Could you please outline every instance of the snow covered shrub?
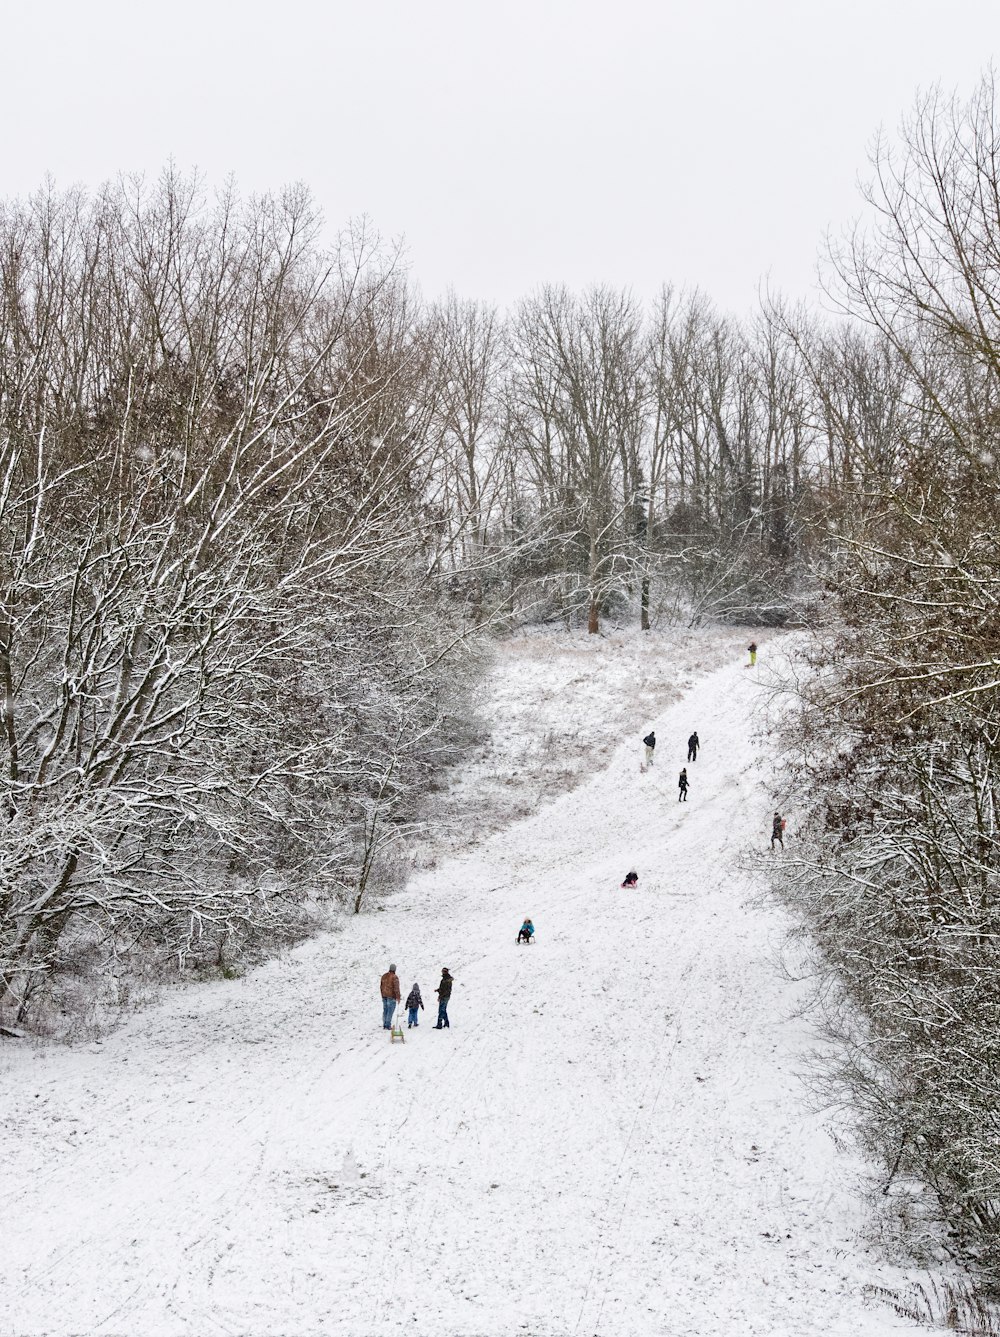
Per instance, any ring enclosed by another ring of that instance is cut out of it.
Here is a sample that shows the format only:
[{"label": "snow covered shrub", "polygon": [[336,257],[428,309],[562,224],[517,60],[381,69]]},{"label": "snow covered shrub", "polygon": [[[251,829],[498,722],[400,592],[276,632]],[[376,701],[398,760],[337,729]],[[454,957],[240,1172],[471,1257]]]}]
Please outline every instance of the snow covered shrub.
[{"label": "snow covered shrub", "polygon": [[90,966],[146,950],[179,964],[223,958],[223,943],[250,953],[297,930],[316,903],[362,876],[374,794],[380,832],[415,800],[426,774],[450,755],[436,699],[450,636],[426,590],[423,514],[426,346],[399,281],[363,234],[350,234],[332,255],[318,249],[316,221],[303,191],[243,206],[228,194],[209,207],[196,184],[169,173],[151,192],[134,183],[107,189],[96,198],[48,193],[0,212],[0,746],[0,814],[0,1001],[24,1014],[61,975],[68,981],[87,953]]},{"label": "snow covered shrub", "polygon": [[811,361],[826,403],[842,491],[827,515],[832,558],[829,573],[845,632],[826,646],[802,724],[802,791],[811,794],[811,835],[795,864],[793,894],[805,911],[830,972],[855,1010],[844,1025],[847,1087],[888,1176],[928,1187],[953,1240],[992,1290],[1000,1292],[1000,1168],[996,1155],[1000,1085],[1000,400],[1000,229],[994,205],[1000,186],[995,147],[1000,129],[994,81],[988,76],[967,107],[932,92],[922,100],[898,150],[880,143],[870,230],[853,238],[840,261],[845,299],[876,328],[872,340],[840,334]]}]

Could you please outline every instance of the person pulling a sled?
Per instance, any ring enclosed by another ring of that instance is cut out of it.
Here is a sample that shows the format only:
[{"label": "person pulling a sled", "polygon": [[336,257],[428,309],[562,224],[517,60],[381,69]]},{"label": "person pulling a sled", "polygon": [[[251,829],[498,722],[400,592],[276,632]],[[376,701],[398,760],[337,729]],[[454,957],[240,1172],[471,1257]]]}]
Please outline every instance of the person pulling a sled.
[{"label": "person pulling a sled", "polygon": [[679,790],[678,801],[687,801],[688,785],[688,778],[685,766],[681,771],[679,777],[678,786]]},{"label": "person pulling a sled", "polygon": [[521,927],[518,933],[517,942],[531,943],[534,933],[534,927],[530,918],[526,918]]},{"label": "person pulling a sled", "polygon": [[700,744],[697,732],[695,730],[688,739],[688,751],[687,758],[688,762],[692,762],[696,760],[698,751]]},{"label": "person pulling a sled", "polygon": [[643,740],[645,747],[645,762],[647,766],[652,765],[656,740],[654,731],[651,731]]},{"label": "person pulling a sled", "polygon": [[405,1003],[408,1013],[408,1028],[416,1027],[418,1024],[418,1013],[424,1006],[419,986],[416,982],[409,993]]},{"label": "person pulling a sled", "polygon": [[395,965],[390,963],[388,971],[380,978],[380,992],[383,1005],[383,1029],[391,1029],[393,1016],[401,997],[400,986]]},{"label": "person pulling a sled", "polygon": [[633,888],[637,886],[638,880],[638,874],[634,871],[629,871],[626,876],[621,885],[622,888]]}]

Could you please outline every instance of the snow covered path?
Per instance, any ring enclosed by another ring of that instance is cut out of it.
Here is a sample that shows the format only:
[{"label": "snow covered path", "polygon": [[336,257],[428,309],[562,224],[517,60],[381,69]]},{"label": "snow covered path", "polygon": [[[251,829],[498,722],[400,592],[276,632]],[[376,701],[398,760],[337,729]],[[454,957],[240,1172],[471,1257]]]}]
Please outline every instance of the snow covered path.
[{"label": "snow covered path", "polygon": [[[864,1287],[904,1282],[863,1240],[865,1213],[854,1164],[834,1147],[824,1118],[811,1112],[797,1076],[811,1036],[794,1012],[802,994],[775,965],[785,926],[779,912],[746,904],[753,889],[739,864],[748,846],[766,843],[771,802],[752,742],[756,679],[736,664],[707,676],[657,720],[657,766],[640,776],[637,739],[581,787],[438,869],[420,874],[391,904],[239,981],[177,989],[100,1045],[0,1049],[0,1209],[3,1221],[0,1332],[12,1334],[316,1334],[435,1337],[664,1337],[871,1335],[912,1329],[889,1308],[865,1300]],[[396,961],[404,993],[419,979],[428,1009],[402,1046],[381,1030],[378,977]],[[449,1032],[431,1030],[433,994],[443,964],[456,976]],[[703,738],[687,805],[677,803],[676,779],[691,728]],[[517,949],[513,938],[525,913],[539,928],[536,945]],[[641,874],[638,891],[618,889],[629,866]]]}]

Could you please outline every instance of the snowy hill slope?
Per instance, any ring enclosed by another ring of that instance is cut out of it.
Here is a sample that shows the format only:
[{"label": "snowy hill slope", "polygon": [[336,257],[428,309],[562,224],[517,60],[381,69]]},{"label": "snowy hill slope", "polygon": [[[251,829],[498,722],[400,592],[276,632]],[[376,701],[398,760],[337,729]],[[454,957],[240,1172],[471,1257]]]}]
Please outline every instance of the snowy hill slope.
[{"label": "snowy hill slope", "polygon": [[[801,988],[782,978],[773,961],[785,928],[780,913],[750,906],[744,850],[766,844],[771,800],[752,740],[759,690],[736,656],[659,715],[657,765],[643,776],[633,738],[585,783],[435,869],[420,874],[386,906],[236,982],[176,990],[103,1043],[64,1049],[4,1047],[0,1203],[6,1225],[0,1273],[2,1333],[283,1334],[587,1337],[874,1335],[910,1329],[891,1310],[866,1302],[865,1287],[905,1281],[870,1248],[857,1168],[835,1149],[826,1120],[811,1112],[797,1075],[811,1035],[795,1014]],[[429,1009],[401,1046],[381,1029],[377,978],[395,960],[405,992],[419,979]],[[444,964],[456,975],[449,1032],[431,1030],[433,990]],[[676,777],[691,728],[703,738],[687,805],[677,804]],[[539,942],[519,949],[513,939],[523,915],[533,915]],[[630,865],[641,874],[638,891],[618,889]]]}]

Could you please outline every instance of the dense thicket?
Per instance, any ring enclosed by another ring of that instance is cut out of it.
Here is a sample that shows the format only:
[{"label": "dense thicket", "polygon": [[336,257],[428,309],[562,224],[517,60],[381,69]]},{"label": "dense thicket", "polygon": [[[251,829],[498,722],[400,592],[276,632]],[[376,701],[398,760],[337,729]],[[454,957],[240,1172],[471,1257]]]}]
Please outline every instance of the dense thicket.
[{"label": "dense thicket", "polygon": [[363,235],[351,234],[327,255],[302,192],[241,206],[232,196],[207,204],[194,183],[169,176],[154,191],[123,185],[94,197],[46,194],[0,213],[0,677],[3,689],[3,759],[0,774],[0,977],[4,994],[23,1016],[37,987],[99,942],[107,955],[150,946],[162,955],[223,957],[228,943],[287,930],[303,900],[335,893],[363,896],[374,853],[414,808],[422,776],[442,758],[440,683],[431,668],[440,635],[419,573],[425,549],[426,438],[409,425],[424,401],[420,366],[429,356],[406,313],[393,269]]},{"label": "dense thicket", "polygon": [[835,563],[830,576],[841,633],[828,637],[801,721],[801,778],[813,803],[793,880],[830,969],[852,1006],[841,1015],[850,1095],[863,1112],[866,1135],[885,1161],[887,1180],[927,1185],[960,1247],[978,1259],[991,1283],[1000,1286],[1000,1028],[1000,839],[997,827],[1000,769],[1000,165],[995,87],[989,78],[967,106],[932,95],[921,101],[898,146],[878,144],[870,223],[837,256],[844,304],[870,327],[868,337],[849,330],[820,351],[798,338],[832,428],[840,483],[831,510]]}]

